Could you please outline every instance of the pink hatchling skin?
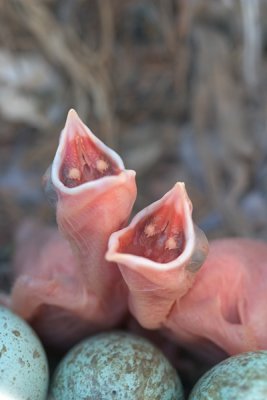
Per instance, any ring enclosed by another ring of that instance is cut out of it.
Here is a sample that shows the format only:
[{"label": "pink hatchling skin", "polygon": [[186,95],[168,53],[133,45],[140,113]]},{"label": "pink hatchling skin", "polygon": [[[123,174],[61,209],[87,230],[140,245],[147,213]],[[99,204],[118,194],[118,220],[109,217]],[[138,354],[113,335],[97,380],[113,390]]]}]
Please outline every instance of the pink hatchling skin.
[{"label": "pink hatchling skin", "polygon": [[226,239],[211,241],[209,255],[197,274],[193,285],[184,297],[176,301],[164,325],[168,329],[175,334],[177,338],[183,342],[191,343],[203,339],[207,339],[231,355],[252,350],[267,349],[267,310],[266,306],[267,298],[267,245],[263,242],[245,239]]},{"label": "pink hatchling skin", "polygon": [[117,262],[129,289],[128,301],[131,312],[143,327],[149,329],[162,329],[170,336],[190,348],[197,347],[200,353],[202,347],[203,353],[217,347],[230,355],[250,350],[267,349],[267,307],[267,245],[260,241],[244,239],[228,239],[212,241],[209,246],[202,232],[192,224],[192,206],[182,183],[178,183],[162,199],[140,212],[127,227],[113,234],[110,239],[107,259]]},{"label": "pink hatchling skin", "polygon": [[111,233],[121,228],[127,221],[136,197],[135,172],[125,169],[122,161],[118,155],[97,139],[81,121],[75,111],[70,110],[52,166],[45,179],[47,191],[56,199],[56,217],[60,233],[55,229],[45,228],[32,223],[26,223],[18,234],[15,261],[15,278],[9,304],[14,311],[30,322],[47,343],[58,346],[67,347],[85,335],[115,326],[124,316],[127,311],[127,288],[116,264],[106,261],[105,254]]},{"label": "pink hatchling skin", "polygon": [[46,343],[64,347],[68,347],[88,332],[88,321],[81,316],[82,302],[87,296],[81,274],[77,273],[79,266],[69,244],[59,233],[56,229],[43,227],[35,221],[28,220],[22,223],[17,232],[16,239],[16,249],[14,261],[14,283],[9,303],[9,307],[22,317],[29,321]]}]

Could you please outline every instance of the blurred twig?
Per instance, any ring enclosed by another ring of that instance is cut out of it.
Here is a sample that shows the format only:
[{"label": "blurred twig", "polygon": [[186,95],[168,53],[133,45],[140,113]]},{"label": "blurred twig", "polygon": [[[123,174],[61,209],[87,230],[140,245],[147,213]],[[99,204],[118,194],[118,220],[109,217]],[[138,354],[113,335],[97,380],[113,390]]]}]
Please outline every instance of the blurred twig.
[{"label": "blurred twig", "polygon": [[[178,96],[180,96],[180,108],[183,109],[187,100],[185,95],[186,91],[186,83],[187,81],[186,76],[189,68],[189,54],[190,50],[189,45],[189,37],[191,26],[192,12],[191,1],[185,0],[160,0],[160,10],[162,31],[167,49],[170,54],[173,61],[173,72],[175,88]],[[177,9],[175,14],[173,8]]]},{"label": "blurred twig", "polygon": [[[102,133],[106,142],[110,145],[114,145],[113,116],[110,99],[110,87],[111,85],[107,69],[105,65],[111,54],[112,42],[112,36],[111,9],[109,1],[105,2],[105,7],[99,7],[101,16],[103,33],[102,46],[98,52],[92,51],[85,46],[73,31],[67,30],[58,23],[54,16],[44,4],[31,0],[12,0],[10,3],[10,12],[16,15],[19,21],[22,21],[24,25],[34,36],[44,51],[53,63],[61,67],[74,83],[80,87],[80,92],[84,91],[92,96],[93,104],[93,110],[102,127]],[[67,42],[70,37],[71,45]]]}]

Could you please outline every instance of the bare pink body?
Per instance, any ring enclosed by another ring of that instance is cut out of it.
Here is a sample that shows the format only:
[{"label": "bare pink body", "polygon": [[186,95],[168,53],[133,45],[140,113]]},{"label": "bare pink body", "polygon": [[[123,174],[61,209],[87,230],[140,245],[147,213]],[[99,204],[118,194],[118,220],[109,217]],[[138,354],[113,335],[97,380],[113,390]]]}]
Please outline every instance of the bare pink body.
[{"label": "bare pink body", "polygon": [[[193,226],[191,215],[192,208],[182,183],[177,185],[160,200],[138,214],[127,228],[113,234],[110,239],[107,259],[118,262],[129,289],[129,306],[132,313],[143,327],[150,329],[164,328],[179,342],[191,347],[195,345],[207,349],[210,342],[229,354],[258,349],[267,349],[267,289],[267,245],[258,241],[242,239],[225,239],[211,242],[209,252],[203,234]],[[166,205],[170,210],[169,216],[165,211],[166,221],[157,218]],[[134,239],[134,245],[129,246],[129,236]],[[165,226],[173,225],[167,234]],[[182,235],[185,241],[177,240]],[[208,252],[208,255],[203,265],[203,260]],[[161,254],[157,249],[161,245]],[[170,258],[170,251],[174,252]]]},{"label": "bare pink body", "polygon": [[245,239],[225,239],[211,242],[209,251],[205,236],[192,222],[192,206],[183,183],[178,183],[160,200],[145,209],[136,216],[127,228],[123,228],[129,216],[136,196],[135,173],[125,169],[120,157],[95,137],[72,110],[69,114],[47,182],[49,190],[56,199],[56,215],[60,233],[55,229],[42,227],[35,223],[29,222],[22,226],[17,236],[17,248],[14,265],[15,279],[10,298],[1,295],[0,300],[32,324],[47,343],[67,347],[89,333],[113,327],[123,318],[128,308],[141,325],[148,329],[164,329],[181,344],[206,348],[206,343],[211,343],[230,354],[259,349],[267,349],[267,244]]},{"label": "bare pink body", "polygon": [[22,228],[17,241],[17,253],[15,259],[16,278],[8,305],[17,313],[32,323],[46,342],[65,347],[73,343],[85,335],[115,326],[123,317],[127,311],[127,289],[116,264],[107,262],[105,255],[110,234],[126,224],[136,197],[135,172],[126,170],[120,157],[96,138],[82,122],[72,109],[69,113],[49,175],[45,180],[49,193],[56,197],[56,216],[60,232],[31,224]]},{"label": "bare pink body", "polygon": [[193,285],[186,295],[175,303],[164,325],[173,332],[181,342],[192,343],[205,339],[215,344],[231,355],[250,350],[267,349],[267,306],[267,247],[266,243],[245,239],[225,239],[211,242],[209,254],[205,262],[197,274]]},{"label": "bare pink body", "polygon": [[59,345],[65,347],[75,342],[88,331],[88,321],[82,317],[83,304],[87,299],[87,293],[81,274],[77,273],[79,266],[68,242],[64,240],[56,229],[44,227],[33,221],[25,221],[18,230],[16,240],[16,250],[14,262],[14,283],[11,296],[8,305],[17,313],[32,324],[46,343]]}]

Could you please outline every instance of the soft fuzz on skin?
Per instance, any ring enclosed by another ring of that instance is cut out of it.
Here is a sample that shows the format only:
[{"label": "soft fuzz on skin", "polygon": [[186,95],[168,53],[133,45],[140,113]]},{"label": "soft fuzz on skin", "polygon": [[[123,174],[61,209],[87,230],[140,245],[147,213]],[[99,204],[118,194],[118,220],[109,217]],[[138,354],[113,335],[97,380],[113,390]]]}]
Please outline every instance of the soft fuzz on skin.
[{"label": "soft fuzz on skin", "polygon": [[191,214],[192,208],[183,184],[178,182],[162,199],[137,214],[129,226],[111,235],[108,252],[106,256],[109,261],[117,262],[129,289],[129,306],[132,313],[143,327],[150,329],[163,328],[179,341],[192,347],[195,343],[198,347],[211,342],[229,354],[258,349],[267,349],[267,336],[266,332],[267,318],[266,304],[267,298],[267,245],[256,240],[240,239],[228,239],[211,241],[209,250],[203,233],[193,225]]},{"label": "soft fuzz on skin", "polygon": [[70,110],[65,127],[61,134],[58,148],[50,170],[45,179],[47,191],[56,201],[56,216],[60,233],[55,230],[41,227],[27,222],[18,235],[15,262],[16,275],[9,305],[13,310],[33,324],[42,337],[53,343],[65,346],[86,334],[109,328],[117,324],[127,311],[127,289],[116,264],[105,261],[105,254],[111,233],[121,228],[127,221],[136,197],[135,171],[126,170],[120,157],[95,137],[79,118],[74,110]]}]

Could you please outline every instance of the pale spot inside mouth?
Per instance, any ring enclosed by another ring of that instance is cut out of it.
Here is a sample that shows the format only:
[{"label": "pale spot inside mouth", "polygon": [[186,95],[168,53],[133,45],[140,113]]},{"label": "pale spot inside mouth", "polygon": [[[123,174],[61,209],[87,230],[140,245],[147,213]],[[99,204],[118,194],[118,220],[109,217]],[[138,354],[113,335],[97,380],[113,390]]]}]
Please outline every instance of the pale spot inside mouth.
[{"label": "pale spot inside mouth", "polygon": [[107,162],[103,160],[100,159],[96,161],[96,166],[97,170],[101,173],[103,173],[107,170],[109,166]]},{"label": "pale spot inside mouth", "polygon": [[120,238],[118,252],[147,258],[158,263],[167,263],[172,261],[178,257],[183,252],[185,244],[185,239],[183,226],[184,224],[184,217],[175,211],[174,203],[162,206],[152,214],[142,219],[136,224],[134,228],[129,228]]},{"label": "pale spot inside mouth", "polygon": [[175,241],[175,237],[168,237],[170,238],[166,241],[165,246],[165,248],[169,250],[173,250],[177,248],[178,244],[176,240]]},{"label": "pale spot inside mouth", "polygon": [[113,159],[109,155],[98,148],[89,137],[81,136],[77,134],[77,135],[74,139],[67,141],[65,145],[63,159],[60,170],[60,179],[65,186],[69,188],[76,187],[84,183],[96,180],[106,176],[118,175],[121,171],[121,170]]},{"label": "pale spot inside mouth", "polygon": [[68,177],[69,179],[80,180],[81,178],[81,173],[79,169],[75,168],[71,168],[69,171]]},{"label": "pale spot inside mouth", "polygon": [[156,233],[155,226],[155,225],[151,223],[147,225],[146,225],[144,229],[144,232],[147,237],[151,237],[152,236]]}]

